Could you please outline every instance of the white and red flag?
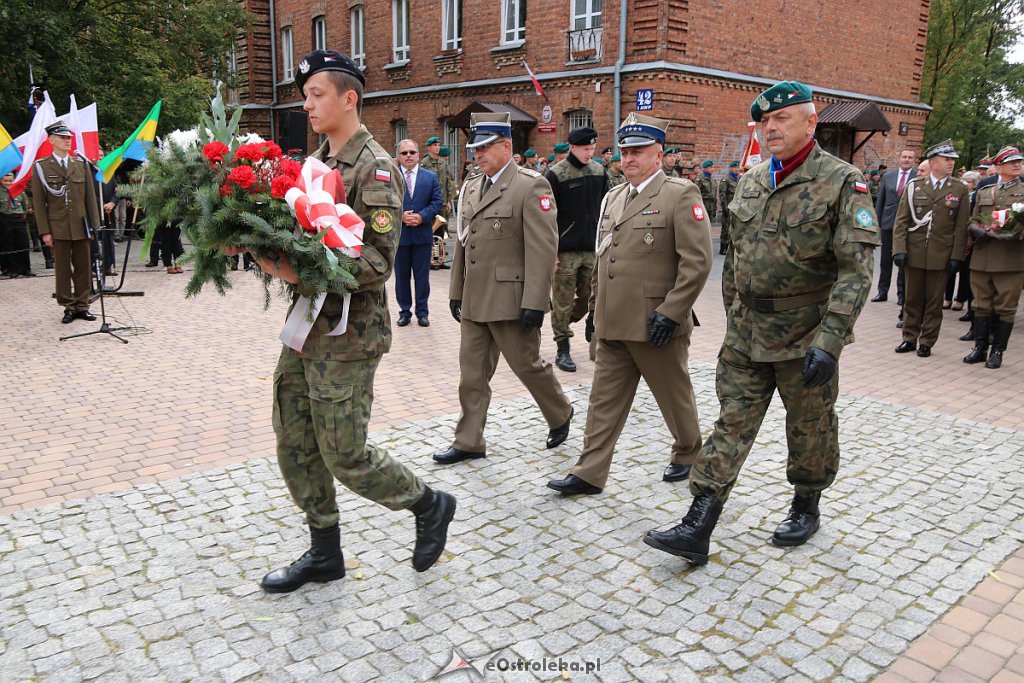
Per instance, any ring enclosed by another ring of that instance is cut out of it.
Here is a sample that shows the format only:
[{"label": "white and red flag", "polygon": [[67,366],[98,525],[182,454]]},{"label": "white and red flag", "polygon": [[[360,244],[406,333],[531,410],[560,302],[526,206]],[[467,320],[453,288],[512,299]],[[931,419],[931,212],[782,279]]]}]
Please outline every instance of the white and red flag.
[{"label": "white and red flag", "polygon": [[741,163],[743,167],[749,168],[761,162],[762,160],[760,146],[757,136],[755,122],[748,122],[749,132],[749,139]]},{"label": "white and red flag", "polygon": [[9,189],[10,197],[15,197],[24,191],[31,179],[31,171],[36,160],[44,158],[49,155],[52,151],[45,128],[57,120],[54,108],[48,94],[44,92],[44,101],[37,109],[33,118],[29,131],[15,139],[14,142],[22,152],[23,161],[14,182]]},{"label": "white and red flag", "polygon": [[97,109],[96,102],[80,110],[77,107],[75,97],[72,93],[70,97],[70,110],[68,114],[58,119],[65,121],[74,136],[71,154],[80,153],[94,163],[99,161],[100,157],[99,148]]},{"label": "white and red flag", "polygon": [[537,95],[543,97],[547,100],[549,98],[544,91],[534,73],[530,68],[527,62],[523,59],[522,63],[529,75],[531,79]]}]

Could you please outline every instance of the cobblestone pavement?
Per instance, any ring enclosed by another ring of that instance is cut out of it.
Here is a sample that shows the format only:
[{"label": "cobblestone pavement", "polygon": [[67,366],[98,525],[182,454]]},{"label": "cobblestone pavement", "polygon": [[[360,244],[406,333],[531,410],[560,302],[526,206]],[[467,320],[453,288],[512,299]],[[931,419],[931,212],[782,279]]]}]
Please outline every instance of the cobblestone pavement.
[{"label": "cobblestone pavement", "polygon": [[[437,486],[455,492],[461,502],[443,565],[419,575],[410,568],[413,520],[343,493],[341,498],[348,576],[341,582],[306,587],[290,596],[266,596],[256,587],[261,574],[305,549],[302,524],[268,458],[70,502],[22,511],[0,519],[0,560],[8,569],[0,578],[0,667],[4,680],[324,680],[425,680],[447,665],[453,648],[470,661],[498,652],[509,658],[600,662],[600,681],[732,678],[747,680],[868,679],[880,672],[1024,541],[1024,509],[1019,493],[1019,464],[1024,454],[1024,434],[856,396],[840,399],[843,474],[822,503],[826,522],[807,546],[783,551],[767,542],[791,495],[784,479],[784,415],[775,404],[717,530],[711,563],[701,570],[645,547],[640,540],[646,530],[667,525],[686,511],[686,489],[659,481],[670,440],[653,400],[643,389],[629,419],[605,495],[565,500],[542,487],[547,478],[565,473],[582,444],[578,429],[559,450],[543,451],[544,421],[528,398],[503,402],[490,421],[492,452],[486,461],[444,469],[431,464],[427,444],[443,442],[452,434],[453,415],[377,432],[375,439]],[[712,367],[699,362],[692,368],[699,409],[706,416],[716,411]],[[578,411],[586,406],[587,389],[569,392]],[[514,673],[507,680],[532,679],[534,674]]]}]

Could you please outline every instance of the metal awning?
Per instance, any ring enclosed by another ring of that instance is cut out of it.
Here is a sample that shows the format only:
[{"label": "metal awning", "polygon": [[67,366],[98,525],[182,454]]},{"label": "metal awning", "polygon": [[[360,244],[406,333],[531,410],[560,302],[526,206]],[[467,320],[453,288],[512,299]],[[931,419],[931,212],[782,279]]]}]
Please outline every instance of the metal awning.
[{"label": "metal awning", "polygon": [[866,101],[846,101],[832,103],[819,113],[817,125],[846,126],[858,131],[888,132],[892,127],[881,110],[874,102]]},{"label": "metal awning", "polygon": [[531,126],[536,125],[537,121],[534,117],[516,106],[505,103],[495,103],[473,102],[446,121],[448,125],[455,128],[466,129],[470,128],[470,114],[484,112],[493,113],[503,113],[507,112],[511,114],[511,121],[513,125],[526,125]]}]

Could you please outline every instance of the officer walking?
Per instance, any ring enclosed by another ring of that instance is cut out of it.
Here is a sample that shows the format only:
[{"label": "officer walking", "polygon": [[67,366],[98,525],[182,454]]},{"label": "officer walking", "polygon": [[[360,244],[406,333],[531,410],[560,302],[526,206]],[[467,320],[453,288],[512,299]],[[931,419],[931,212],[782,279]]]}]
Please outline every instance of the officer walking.
[{"label": "officer walking", "polygon": [[709,222],[713,222],[717,214],[717,206],[718,186],[713,176],[715,160],[711,159],[706,159],[701,165],[702,171],[698,177],[697,183],[702,199],[707,211]]},{"label": "officer walking", "polygon": [[[430,569],[444,550],[448,528],[457,507],[454,496],[430,488],[382,448],[367,443],[367,428],[372,404],[374,375],[382,354],[389,351],[392,339],[385,284],[391,275],[399,239],[404,189],[401,174],[389,155],[359,121],[364,82],[362,71],[349,56],[333,51],[316,50],[300,61],[295,80],[314,131],[327,137],[316,157],[341,173],[349,205],[365,222],[361,255],[352,262],[359,287],[351,296],[347,332],[337,336],[329,334],[342,322],[344,297],[329,293],[300,353],[284,346],[274,374],[273,422],[277,439],[277,460],[295,504],[304,511],[311,534],[311,548],[290,565],[270,572],[262,579],[263,590],[273,593],[291,592],[308,582],[327,582],[345,577],[334,478],[350,490],[391,510],[409,509],[415,516],[416,538],[411,564],[418,573]],[[262,270],[296,286],[301,284],[290,262],[260,259]],[[225,249],[229,256],[242,249]]]},{"label": "officer walking", "polygon": [[777,546],[795,546],[806,542],[819,526],[820,492],[832,485],[839,463],[838,420],[834,407],[838,390],[837,363],[843,347],[853,341],[852,327],[870,291],[874,247],[879,244],[877,223],[864,179],[856,168],[823,151],[813,139],[817,120],[810,88],[794,81],[783,81],[762,92],[751,105],[751,119],[761,123],[761,138],[773,156],[742,176],[730,209],[732,280],[727,286],[728,329],[718,361],[716,387],[722,410],[690,473],[690,489],[695,498],[681,523],[666,531],[649,531],[643,542],[695,564],[707,564],[711,535],[777,388],[786,407],[787,477],[796,490],[789,513],[771,539]]},{"label": "officer walking", "polygon": [[432,457],[443,465],[486,456],[484,430],[491,393],[489,382],[494,373],[500,353],[537,402],[549,428],[546,447],[553,448],[566,440],[573,410],[549,364],[540,358],[540,329],[548,306],[557,248],[556,208],[548,182],[537,172],[517,166],[512,159],[511,116],[507,113],[472,113],[468,148],[473,151],[481,173],[469,176],[462,187],[457,215],[457,236],[450,288],[450,310],[461,329],[459,394],[461,413],[451,448]]},{"label": "officer walking", "polygon": [[575,372],[577,368],[570,354],[570,340],[574,336],[569,324],[582,320],[587,315],[591,291],[591,278],[596,259],[594,248],[600,205],[609,188],[605,169],[593,159],[597,135],[591,127],[581,127],[570,132],[568,137],[570,150],[566,158],[552,166],[544,175],[550,184],[557,211],[558,239],[558,254],[552,289],[552,307],[551,322],[557,349],[555,365],[565,372]]},{"label": "officer walking", "polygon": [[893,263],[905,272],[905,297],[903,311],[902,341],[896,349],[896,353],[908,353],[916,350],[918,357],[929,357],[939,334],[942,321],[942,303],[948,275],[956,273],[964,263],[966,248],[966,233],[970,212],[970,192],[966,185],[950,175],[958,157],[950,139],[928,148],[924,157],[929,161],[930,175],[912,178],[900,199],[892,236]]},{"label": "officer walking", "polygon": [[563,479],[550,481],[547,486],[566,495],[600,493],[607,482],[615,445],[627,418],[641,376],[653,393],[674,440],[670,463],[662,476],[665,481],[685,480],[701,445],[694,395],[687,367],[688,346],[695,319],[691,310],[707,279],[712,263],[709,223],[697,188],[687,180],[667,177],[662,168],[662,150],[669,122],[633,113],[619,127],[618,138],[628,182],[610,192],[602,206],[597,250],[598,262],[588,324],[588,339],[595,334],[598,340],[595,371],[585,431],[583,452],[573,470]]},{"label": "officer walking", "polygon": [[728,207],[735,195],[735,192],[739,178],[738,170],[740,165],[739,161],[733,160],[728,166],[728,171],[726,175],[719,184],[718,194],[722,211],[720,240],[719,249],[719,254],[727,254],[729,235],[730,215]]}]

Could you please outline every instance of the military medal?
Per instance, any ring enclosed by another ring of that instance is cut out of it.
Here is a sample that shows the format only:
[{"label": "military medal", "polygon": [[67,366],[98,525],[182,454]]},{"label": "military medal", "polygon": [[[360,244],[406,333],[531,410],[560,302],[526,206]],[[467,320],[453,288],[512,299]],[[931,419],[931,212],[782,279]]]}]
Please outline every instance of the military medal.
[{"label": "military medal", "polygon": [[653,244],[654,240],[653,234],[649,232],[643,238],[644,243],[650,246]]},{"label": "military medal", "polygon": [[501,224],[500,220],[495,220],[493,226],[492,226],[494,230],[500,230],[501,226]]}]

